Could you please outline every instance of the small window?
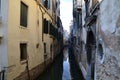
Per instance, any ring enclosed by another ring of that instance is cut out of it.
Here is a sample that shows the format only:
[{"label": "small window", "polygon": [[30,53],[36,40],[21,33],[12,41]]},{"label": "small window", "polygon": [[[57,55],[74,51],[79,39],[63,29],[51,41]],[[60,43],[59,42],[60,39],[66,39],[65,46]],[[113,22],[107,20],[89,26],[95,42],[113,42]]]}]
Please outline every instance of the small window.
[{"label": "small window", "polygon": [[101,44],[99,44],[98,47],[98,51],[100,59],[101,61],[103,58],[103,54],[104,56],[103,49],[103,48]]},{"label": "small window", "polygon": [[48,8],[48,0],[44,0],[44,7],[47,8]]},{"label": "small window", "polygon": [[46,43],[44,43],[44,53],[46,53]]},{"label": "small window", "polygon": [[44,33],[47,34],[48,34],[48,22],[45,18],[44,20]]},{"label": "small window", "polygon": [[41,0],[42,5],[47,9],[50,9],[50,0]]},{"label": "small window", "polygon": [[50,9],[50,0],[48,0],[48,9]]},{"label": "small window", "polygon": [[21,3],[20,16],[20,25],[24,27],[27,27],[27,23],[28,11],[28,6],[22,2]]},{"label": "small window", "polygon": [[20,60],[22,61],[27,59],[27,44],[25,43],[20,43]]}]

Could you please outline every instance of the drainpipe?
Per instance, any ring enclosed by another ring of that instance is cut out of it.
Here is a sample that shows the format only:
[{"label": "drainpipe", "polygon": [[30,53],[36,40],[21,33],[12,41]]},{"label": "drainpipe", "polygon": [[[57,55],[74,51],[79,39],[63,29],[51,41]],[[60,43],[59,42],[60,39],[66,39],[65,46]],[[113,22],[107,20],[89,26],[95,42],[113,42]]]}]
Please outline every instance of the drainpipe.
[{"label": "drainpipe", "polygon": [[30,76],[29,69],[28,58],[26,62],[27,66],[26,67],[28,75],[28,80],[30,80]]},{"label": "drainpipe", "polygon": [[43,12],[41,8],[40,7],[39,5],[39,7],[40,9],[42,13],[42,42],[44,40],[43,37],[43,30],[44,30],[43,26],[44,14],[47,12]]}]

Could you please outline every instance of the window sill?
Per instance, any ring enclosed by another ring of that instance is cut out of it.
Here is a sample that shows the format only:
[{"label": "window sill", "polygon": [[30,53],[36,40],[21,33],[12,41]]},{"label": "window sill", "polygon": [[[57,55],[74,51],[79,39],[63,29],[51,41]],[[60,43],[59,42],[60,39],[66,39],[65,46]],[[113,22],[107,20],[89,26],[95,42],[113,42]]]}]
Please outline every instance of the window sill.
[{"label": "window sill", "polygon": [[21,60],[20,63],[23,64],[27,63],[27,60]]},{"label": "window sill", "polygon": [[21,29],[28,29],[28,27],[20,26]]}]

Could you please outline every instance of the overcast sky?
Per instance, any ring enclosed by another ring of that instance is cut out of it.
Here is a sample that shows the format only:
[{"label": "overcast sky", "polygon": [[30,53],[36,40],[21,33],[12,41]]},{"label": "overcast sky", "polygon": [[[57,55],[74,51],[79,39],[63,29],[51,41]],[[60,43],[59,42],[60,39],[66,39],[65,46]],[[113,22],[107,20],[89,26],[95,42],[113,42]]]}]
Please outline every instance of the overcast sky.
[{"label": "overcast sky", "polygon": [[69,33],[69,29],[70,23],[72,19],[72,7],[73,3],[72,5],[72,0],[60,0],[60,10],[61,18],[64,29],[68,31]]}]

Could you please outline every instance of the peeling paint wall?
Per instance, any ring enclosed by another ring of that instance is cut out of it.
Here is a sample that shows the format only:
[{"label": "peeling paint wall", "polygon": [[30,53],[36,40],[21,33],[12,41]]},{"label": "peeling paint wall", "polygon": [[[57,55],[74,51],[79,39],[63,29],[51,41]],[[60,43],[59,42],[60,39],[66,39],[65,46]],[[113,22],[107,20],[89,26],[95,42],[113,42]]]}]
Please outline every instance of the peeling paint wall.
[{"label": "peeling paint wall", "polygon": [[103,0],[101,4],[100,5],[100,9],[99,13],[98,18],[97,24],[98,22],[97,29],[97,38],[99,42],[100,38],[103,42],[105,46],[103,47],[104,59],[103,63],[100,63],[99,58],[99,53],[97,56],[97,60],[99,60],[95,62],[97,63],[96,67],[97,75],[96,73],[97,80],[120,80],[120,8],[119,10],[120,6],[120,0]]}]

